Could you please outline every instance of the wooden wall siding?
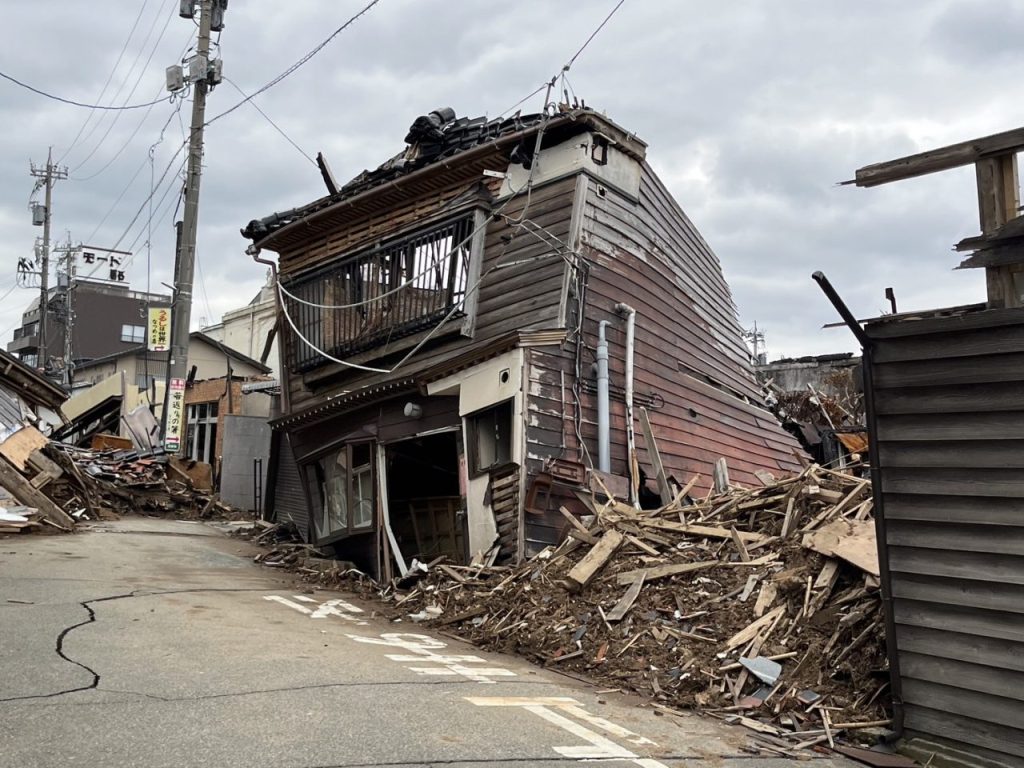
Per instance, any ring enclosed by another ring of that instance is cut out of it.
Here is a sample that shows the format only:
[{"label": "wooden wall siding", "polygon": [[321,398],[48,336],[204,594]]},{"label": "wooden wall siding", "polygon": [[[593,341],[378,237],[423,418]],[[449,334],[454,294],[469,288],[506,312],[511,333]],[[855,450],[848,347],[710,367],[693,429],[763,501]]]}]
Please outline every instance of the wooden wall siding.
[{"label": "wooden wall siding", "polygon": [[[558,458],[580,461],[573,425],[574,406],[572,392],[574,361],[574,352],[571,344],[566,344],[564,348],[554,347],[534,348],[527,351],[524,384],[526,454],[525,452],[526,490],[527,494],[534,479],[542,471],[547,460]],[[533,554],[547,544],[559,542],[566,523],[556,509],[546,514],[524,513],[523,527],[526,555]],[[565,383],[564,404],[562,392],[563,375]],[[592,462],[597,462],[596,445]]]},{"label": "wooden wall siding", "polygon": [[965,316],[870,323],[866,332],[876,341],[873,362],[877,458],[895,624],[895,633],[908,736],[949,743],[953,748],[1012,765],[1024,765],[1024,425],[1024,321],[1019,310],[1014,322],[1004,311],[978,311]]},{"label": "wooden wall siding", "polygon": [[[650,171],[645,168],[639,205],[608,189],[602,194],[597,183],[589,184],[582,235],[583,252],[593,262],[587,292],[586,333],[589,350],[583,369],[589,378],[599,321],[607,318],[612,385],[620,388],[624,385],[625,321],[613,311],[619,301],[636,308],[635,387],[638,395],[657,395],[664,399],[664,406],[650,409],[650,419],[668,471],[684,483],[695,473],[703,475],[699,488],[709,487],[713,462],[725,456],[734,482],[757,485],[753,471],[764,468],[778,475],[800,469],[792,453],[799,446],[768,411],[744,401],[736,393],[756,402],[759,398],[729,291],[715,257]],[[626,445],[624,404],[613,398],[612,435],[612,472],[626,473]],[[584,437],[590,450],[596,455],[596,396],[584,396]],[[653,478],[642,437],[638,437],[641,463]],[[680,363],[695,374],[680,371]]]},{"label": "wooden wall siding", "polygon": [[[486,343],[505,333],[519,329],[557,327],[562,287],[566,266],[551,245],[499,218],[487,225],[480,275],[485,275],[478,290],[474,336],[450,335],[428,345],[396,374],[368,374],[352,370],[345,372],[340,365],[333,364],[339,374],[323,385],[310,387],[300,374],[289,373],[288,382],[293,412],[299,411],[319,400],[324,394],[366,386],[375,386],[398,377],[407,378],[473,346]],[[576,179],[567,178],[534,188],[526,216],[562,240],[568,237]],[[526,196],[522,195],[511,202],[503,212],[513,218],[520,216],[526,204]],[[386,358],[365,361],[358,359],[368,365],[387,368],[405,354],[404,350]],[[545,255],[549,257],[484,274],[497,262],[508,263]],[[285,337],[288,345],[303,343],[289,330]]]}]

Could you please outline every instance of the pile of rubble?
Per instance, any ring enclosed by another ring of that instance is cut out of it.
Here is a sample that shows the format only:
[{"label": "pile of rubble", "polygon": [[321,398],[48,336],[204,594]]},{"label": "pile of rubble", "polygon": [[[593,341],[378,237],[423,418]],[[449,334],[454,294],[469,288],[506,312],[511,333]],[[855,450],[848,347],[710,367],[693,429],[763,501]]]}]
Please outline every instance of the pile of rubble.
[{"label": "pile of rubble", "polygon": [[78,481],[78,487],[88,499],[91,508],[104,515],[144,514],[183,519],[240,519],[244,514],[223,503],[212,489],[212,472],[209,465],[170,456],[162,451],[111,450],[95,451],[54,443],[49,450],[69,468]]},{"label": "pile of rubble", "polygon": [[412,575],[383,593],[410,618],[454,631],[481,646],[524,655],[543,664],[580,673],[614,688],[642,693],[669,707],[701,710],[739,722],[788,750],[833,742],[838,733],[877,735],[889,722],[888,682],[870,484],[851,470],[841,473],[811,464],[799,475],[778,481],[768,477],[763,488],[732,490],[694,502],[687,497],[694,481],[662,510],[642,511],[620,502],[592,503],[593,518],[578,519],[564,509],[569,538],[517,567],[461,567],[440,562],[416,567]]},{"label": "pile of rubble", "polygon": [[0,444],[0,534],[27,533],[44,530],[70,532],[80,520],[114,519],[127,513],[190,519],[240,520],[245,514],[224,504],[212,490],[212,470],[209,465],[180,459],[158,451],[141,452],[134,450],[89,450],[51,441],[32,427],[24,427]]}]

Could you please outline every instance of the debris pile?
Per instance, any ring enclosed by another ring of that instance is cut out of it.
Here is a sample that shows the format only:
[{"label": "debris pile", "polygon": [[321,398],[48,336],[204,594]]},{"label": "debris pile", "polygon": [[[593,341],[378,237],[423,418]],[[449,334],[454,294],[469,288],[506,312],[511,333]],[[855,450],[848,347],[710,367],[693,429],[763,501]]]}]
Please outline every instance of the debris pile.
[{"label": "debris pile", "polygon": [[78,481],[76,490],[88,497],[89,507],[104,515],[144,514],[183,519],[239,519],[245,515],[220,501],[218,495],[212,491],[212,472],[209,465],[170,456],[161,451],[112,450],[96,451],[52,443],[49,451],[68,468]]},{"label": "debris pile", "polygon": [[437,562],[421,566],[385,594],[406,615],[454,631],[481,646],[524,655],[546,665],[581,673],[610,686],[651,696],[663,706],[698,709],[741,723],[783,750],[832,743],[838,732],[874,734],[889,723],[888,680],[869,479],[812,464],[797,476],[779,480],[764,475],[764,488],[732,490],[687,504],[695,479],[661,510],[641,511],[619,501],[591,502],[593,517],[579,519],[563,508],[569,538],[517,567],[455,566]]},{"label": "debris pile", "polygon": [[222,503],[212,488],[212,470],[209,465],[179,459],[159,451],[143,452],[117,449],[89,450],[51,441],[32,427],[23,427],[0,444],[0,535],[47,530],[72,531],[77,521],[96,519],[114,519],[125,514],[139,514],[189,519],[239,520],[245,514]]}]

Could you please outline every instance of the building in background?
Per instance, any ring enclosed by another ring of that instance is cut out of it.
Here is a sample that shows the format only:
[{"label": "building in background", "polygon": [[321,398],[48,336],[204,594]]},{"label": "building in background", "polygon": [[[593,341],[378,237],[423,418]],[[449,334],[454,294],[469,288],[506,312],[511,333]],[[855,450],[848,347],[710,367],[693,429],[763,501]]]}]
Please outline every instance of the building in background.
[{"label": "building in background", "polygon": [[[148,351],[144,340],[116,352],[81,364],[74,370],[73,389],[84,389],[104,381],[114,374],[123,372],[129,383],[142,390],[162,385],[167,375],[168,353]],[[270,368],[240,352],[210,337],[202,332],[195,331],[190,334],[188,361],[189,370],[195,367],[195,373],[189,377],[192,382],[224,377],[229,375],[245,379],[269,376]]]},{"label": "building in background", "polygon": [[277,344],[275,287],[272,275],[268,273],[267,281],[256,296],[246,306],[224,313],[220,323],[203,327],[201,331],[209,337],[226,345],[269,367],[273,376],[278,376],[278,349]]},{"label": "building in background", "polygon": [[[171,296],[133,291],[128,285],[94,280],[76,279],[71,282],[70,305],[73,318],[71,348],[75,366],[100,358],[123,353],[145,343],[146,323],[146,308],[152,306],[171,306]],[[51,360],[51,369],[62,369],[65,352],[68,286],[66,282],[51,289],[48,303],[46,352],[40,357],[39,321],[40,317],[38,295],[23,313],[21,326],[17,328],[6,348],[28,366],[41,369]]]}]

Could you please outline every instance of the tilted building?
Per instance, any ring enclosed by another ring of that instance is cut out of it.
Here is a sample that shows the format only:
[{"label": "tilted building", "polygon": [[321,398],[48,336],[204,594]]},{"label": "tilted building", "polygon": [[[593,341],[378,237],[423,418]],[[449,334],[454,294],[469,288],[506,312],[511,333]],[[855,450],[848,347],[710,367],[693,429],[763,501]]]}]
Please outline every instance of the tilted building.
[{"label": "tilted building", "polygon": [[[276,420],[268,505],[280,520],[292,519],[306,538],[378,572],[445,553],[457,562],[495,551],[500,559],[522,558],[559,539],[566,525],[560,507],[583,513],[595,476],[622,496],[651,495],[656,476],[664,495],[699,473],[698,490],[708,488],[716,460],[725,457],[733,483],[755,484],[754,471],[786,472],[797,467],[793,441],[762,406],[728,286],[713,252],[646,161],[646,144],[600,114],[588,110],[496,120],[456,118],[452,110],[440,110],[415,120],[401,154],[339,188],[322,163],[328,195],[299,208],[250,222],[244,230],[253,256],[277,268],[282,357],[282,413]],[[604,349],[608,360],[608,405],[605,413],[602,380]],[[663,468],[643,433],[648,418]],[[278,253],[276,264],[258,256],[262,250]]]}]

